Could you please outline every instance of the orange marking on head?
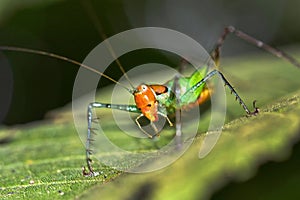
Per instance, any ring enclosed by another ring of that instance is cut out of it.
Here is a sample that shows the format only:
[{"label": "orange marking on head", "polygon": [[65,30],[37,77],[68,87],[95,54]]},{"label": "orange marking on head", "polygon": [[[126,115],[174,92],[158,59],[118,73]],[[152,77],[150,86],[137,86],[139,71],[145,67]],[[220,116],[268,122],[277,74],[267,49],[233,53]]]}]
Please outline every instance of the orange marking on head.
[{"label": "orange marking on head", "polygon": [[145,117],[146,117],[151,121],[157,121],[158,119],[158,101],[156,100],[156,96],[155,91],[148,85],[142,84],[137,87],[135,92],[133,93],[135,102],[137,106],[141,111]]}]

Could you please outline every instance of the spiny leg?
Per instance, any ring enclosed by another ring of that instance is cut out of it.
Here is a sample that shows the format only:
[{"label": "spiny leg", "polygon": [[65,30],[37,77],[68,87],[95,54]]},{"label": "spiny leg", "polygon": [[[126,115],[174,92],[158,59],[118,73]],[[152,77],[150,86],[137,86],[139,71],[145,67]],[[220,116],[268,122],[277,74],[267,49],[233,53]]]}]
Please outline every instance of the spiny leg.
[{"label": "spiny leg", "polygon": [[87,115],[88,127],[87,131],[86,148],[86,159],[88,171],[83,166],[83,175],[88,176],[96,176],[99,174],[98,173],[93,171],[93,169],[91,165],[92,164],[92,160],[90,157],[92,153],[91,146],[91,144],[93,140],[92,135],[95,134],[95,130],[96,129],[92,128],[92,123],[94,122],[93,115],[93,108],[106,108],[120,110],[129,112],[140,113],[140,110],[134,105],[124,105],[110,104],[95,102],[88,104]]},{"label": "spiny leg", "polygon": [[254,45],[259,48],[263,49],[268,52],[280,58],[282,58],[286,60],[295,66],[299,68],[300,68],[300,63],[292,57],[284,52],[269,45],[245,33],[239,30],[232,26],[227,26],[224,30],[222,34],[218,40],[214,50],[212,51],[211,55],[217,66],[218,67],[220,63],[220,56],[221,48],[228,34],[231,33],[249,43]]},{"label": "spiny leg", "polygon": [[217,70],[212,70],[214,71],[209,72],[202,80],[197,83],[186,92],[183,96],[189,94],[190,92],[194,92],[196,89],[204,84],[212,77],[217,74],[218,75],[220,76],[225,85],[226,86],[230,89],[231,93],[235,95],[236,99],[246,112],[248,116],[255,115],[256,115],[259,113],[259,109],[255,106],[255,103],[256,101],[253,102],[254,110],[253,112],[250,111],[244,102],[238,94],[233,87],[227,80],[221,72]]}]

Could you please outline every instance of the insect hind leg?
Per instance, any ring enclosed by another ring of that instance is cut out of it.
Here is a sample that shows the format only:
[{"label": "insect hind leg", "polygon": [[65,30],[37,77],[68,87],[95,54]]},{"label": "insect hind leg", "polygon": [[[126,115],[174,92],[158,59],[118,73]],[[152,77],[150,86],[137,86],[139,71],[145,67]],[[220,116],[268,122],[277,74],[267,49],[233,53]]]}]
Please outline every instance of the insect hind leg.
[{"label": "insect hind leg", "polygon": [[251,36],[240,30],[239,30],[232,26],[227,26],[229,27],[225,27],[223,32],[219,38],[216,44],[215,49],[211,52],[211,56],[212,58],[215,62],[217,67],[219,67],[220,63],[220,58],[221,48],[223,45],[225,40],[229,34],[232,34],[241,39],[253,45],[270,53],[279,58],[282,58],[289,62],[298,68],[300,68],[300,63],[295,59],[291,56],[282,51],[267,44]]},{"label": "insect hind leg", "polygon": [[187,91],[184,95],[193,92],[199,87],[206,83],[209,79],[216,75],[219,75],[226,86],[230,89],[231,93],[235,96],[236,99],[243,108],[247,114],[249,116],[253,115],[257,115],[259,113],[259,109],[256,106],[256,100],[254,101],[253,102],[254,111],[251,112],[245,103],[235,90],[233,86],[229,83],[223,74],[219,71],[215,69],[207,74],[202,80],[197,83]]}]

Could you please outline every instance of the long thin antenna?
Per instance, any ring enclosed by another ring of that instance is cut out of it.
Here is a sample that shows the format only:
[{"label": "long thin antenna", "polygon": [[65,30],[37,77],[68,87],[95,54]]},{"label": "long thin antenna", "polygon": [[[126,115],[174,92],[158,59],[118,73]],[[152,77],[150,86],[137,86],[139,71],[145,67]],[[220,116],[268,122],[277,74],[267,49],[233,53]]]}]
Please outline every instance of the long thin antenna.
[{"label": "long thin antenna", "polygon": [[37,50],[31,49],[18,47],[10,46],[0,46],[0,50],[3,51],[12,51],[29,53],[41,55],[50,57],[65,61],[76,65],[84,68],[102,76],[115,83],[119,85],[131,93],[134,92],[130,89],[129,89],[124,85],[105,74],[91,67],[81,63],[75,60],[57,54],[46,52],[47,51]]},{"label": "long thin antenna", "polygon": [[110,53],[116,61],[116,62],[119,67],[121,71],[124,75],[126,79],[133,89],[135,89],[135,88],[129,78],[122,65],[116,55],[110,43],[107,39],[107,37],[104,32],[101,25],[99,17],[96,14],[94,10],[91,6],[91,3],[86,1],[87,0],[82,0],[81,2],[84,7],[86,10],[86,12],[95,26],[102,39],[104,40],[106,46]]}]

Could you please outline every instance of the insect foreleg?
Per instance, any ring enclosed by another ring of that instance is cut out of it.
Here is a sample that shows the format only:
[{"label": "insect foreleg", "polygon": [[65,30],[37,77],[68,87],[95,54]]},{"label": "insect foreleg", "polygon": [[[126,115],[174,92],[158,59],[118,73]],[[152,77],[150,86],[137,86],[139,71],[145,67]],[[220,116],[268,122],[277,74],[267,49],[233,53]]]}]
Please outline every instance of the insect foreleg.
[{"label": "insect foreleg", "polygon": [[[141,131],[150,138],[153,138],[153,135],[150,134],[143,129],[138,120],[145,115],[142,114],[140,115],[135,119],[136,123]],[[170,126],[173,126],[173,124],[170,120],[167,115],[163,113],[158,111],[157,114],[160,115],[165,118],[168,122]],[[155,124],[151,121],[150,120],[150,124],[153,129],[155,133],[154,137],[155,136],[159,136],[159,132]]]},{"label": "insect foreleg", "polygon": [[96,176],[97,174],[98,173],[94,172],[91,165],[92,161],[90,157],[92,153],[91,146],[91,142],[93,141],[92,134],[95,134],[93,127],[92,129],[93,117],[93,109],[96,108],[107,108],[112,109],[121,110],[125,111],[130,112],[140,113],[140,110],[134,105],[125,105],[109,104],[97,102],[93,102],[88,105],[87,114],[88,127],[87,131],[86,148],[86,159],[87,165],[89,172],[86,172],[85,167],[83,170],[83,174],[85,175],[92,176]]},{"label": "insect foreleg", "polygon": [[224,30],[222,34],[218,40],[214,50],[212,51],[211,55],[217,66],[219,66],[220,62],[220,54],[221,48],[228,34],[231,33],[249,43],[254,45],[259,48],[263,49],[268,52],[280,58],[282,58],[286,60],[297,67],[300,68],[300,63],[292,57],[289,55],[280,50],[273,47],[239,30],[232,26],[227,26]]},{"label": "insect foreleg", "polygon": [[[140,115],[135,119],[136,123],[141,131],[150,138],[153,138],[153,136],[145,131],[141,126],[138,120],[145,115],[142,114]],[[154,123],[150,121],[150,123],[156,134],[158,133],[157,127],[153,124]]]},{"label": "insect foreleg", "polygon": [[259,110],[259,109],[255,107],[255,103],[256,101],[253,102],[254,110],[253,112],[250,111],[242,99],[238,94],[233,87],[227,80],[221,72],[217,70],[213,70],[205,76],[202,80],[197,83],[186,92],[183,96],[186,95],[190,94],[192,91],[192,93],[199,87],[206,83],[209,79],[215,75],[219,75],[226,86],[230,89],[231,93],[235,95],[236,99],[243,108],[246,111],[247,115],[254,115],[258,114]]}]

